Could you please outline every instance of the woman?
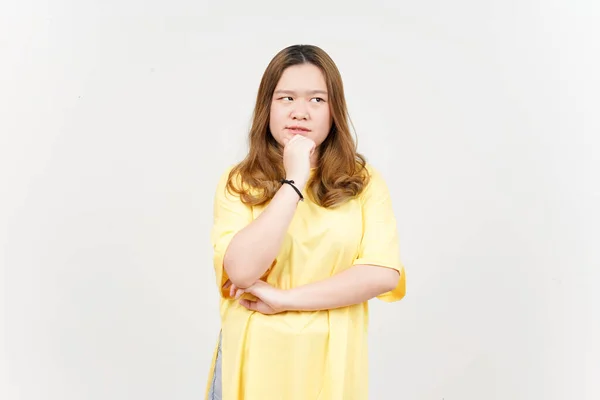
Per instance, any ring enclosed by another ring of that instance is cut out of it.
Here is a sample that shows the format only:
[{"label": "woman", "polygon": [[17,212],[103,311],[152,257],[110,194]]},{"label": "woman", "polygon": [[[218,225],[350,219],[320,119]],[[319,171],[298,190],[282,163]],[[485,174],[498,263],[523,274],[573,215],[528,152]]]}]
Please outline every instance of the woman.
[{"label": "woman", "polygon": [[217,284],[221,293],[221,330],[208,380],[207,399],[240,400],[362,400],[368,398],[367,334],[368,300],[375,297],[388,302],[400,300],[405,294],[404,268],[400,260],[396,225],[389,193],[382,176],[357,153],[350,131],[342,81],[337,67],[328,55],[317,46],[295,45],[281,50],[269,64],[260,83],[250,135],[250,151],[244,161],[224,172],[216,190],[212,236]]}]

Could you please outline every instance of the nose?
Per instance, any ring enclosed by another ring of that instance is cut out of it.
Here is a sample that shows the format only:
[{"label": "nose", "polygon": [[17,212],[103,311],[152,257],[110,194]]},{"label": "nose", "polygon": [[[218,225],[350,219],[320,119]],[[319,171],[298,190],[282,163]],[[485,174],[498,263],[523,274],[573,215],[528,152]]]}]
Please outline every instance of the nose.
[{"label": "nose", "polygon": [[293,110],[291,115],[292,119],[297,120],[304,120],[308,119],[309,115],[308,111],[306,107],[302,105],[296,105]]}]

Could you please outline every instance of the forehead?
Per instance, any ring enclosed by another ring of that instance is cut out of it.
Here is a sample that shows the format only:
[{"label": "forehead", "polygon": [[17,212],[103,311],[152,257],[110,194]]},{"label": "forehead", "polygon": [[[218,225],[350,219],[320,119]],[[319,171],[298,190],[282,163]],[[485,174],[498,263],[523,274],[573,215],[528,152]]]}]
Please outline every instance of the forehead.
[{"label": "forehead", "polygon": [[326,90],[327,87],[324,74],[319,68],[312,64],[302,64],[289,67],[285,69],[277,85],[276,89],[282,89],[303,91],[312,90]]}]

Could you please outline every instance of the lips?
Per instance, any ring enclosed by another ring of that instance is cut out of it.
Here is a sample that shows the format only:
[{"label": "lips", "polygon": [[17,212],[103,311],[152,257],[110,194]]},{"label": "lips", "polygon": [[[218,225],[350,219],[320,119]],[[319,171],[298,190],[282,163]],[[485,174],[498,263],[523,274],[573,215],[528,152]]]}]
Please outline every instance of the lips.
[{"label": "lips", "polygon": [[305,133],[310,132],[310,129],[300,126],[289,126],[285,128],[285,129],[293,133]]}]

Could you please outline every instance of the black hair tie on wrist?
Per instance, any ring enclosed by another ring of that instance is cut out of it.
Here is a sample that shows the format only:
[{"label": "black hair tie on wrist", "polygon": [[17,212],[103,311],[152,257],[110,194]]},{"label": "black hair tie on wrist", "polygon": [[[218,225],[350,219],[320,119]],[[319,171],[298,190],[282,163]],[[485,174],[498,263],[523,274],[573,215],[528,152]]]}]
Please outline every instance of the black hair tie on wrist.
[{"label": "black hair tie on wrist", "polygon": [[285,184],[289,184],[296,192],[300,198],[300,201],[304,201],[304,198],[302,194],[298,188],[293,184],[296,183],[292,180],[281,179],[280,182],[280,183]]}]

